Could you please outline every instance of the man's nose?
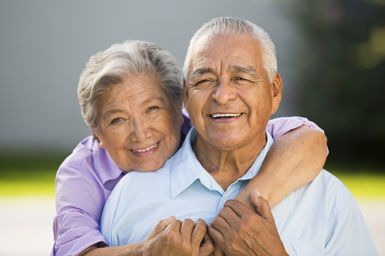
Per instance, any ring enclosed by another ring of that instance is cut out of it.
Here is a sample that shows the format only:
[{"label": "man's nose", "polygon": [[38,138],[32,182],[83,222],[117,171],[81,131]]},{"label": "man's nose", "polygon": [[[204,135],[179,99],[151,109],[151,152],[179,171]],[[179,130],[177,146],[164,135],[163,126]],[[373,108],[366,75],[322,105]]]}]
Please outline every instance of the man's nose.
[{"label": "man's nose", "polygon": [[149,138],[151,137],[151,128],[150,130],[148,119],[147,121],[145,117],[137,117],[132,120],[132,127],[131,138],[136,142],[143,142]]},{"label": "man's nose", "polygon": [[223,104],[221,105],[228,103],[228,102],[236,99],[237,95],[236,89],[231,83],[231,82],[224,79],[222,80],[220,80],[218,85],[216,87],[212,95],[213,99],[220,104]]}]

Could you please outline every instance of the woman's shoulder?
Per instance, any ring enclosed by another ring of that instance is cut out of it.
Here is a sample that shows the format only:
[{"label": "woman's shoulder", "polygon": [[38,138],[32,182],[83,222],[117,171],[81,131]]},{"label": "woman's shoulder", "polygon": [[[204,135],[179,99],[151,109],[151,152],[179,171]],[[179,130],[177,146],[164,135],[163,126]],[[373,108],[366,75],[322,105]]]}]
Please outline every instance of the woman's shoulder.
[{"label": "woman's shoulder", "polygon": [[95,147],[97,142],[95,138],[91,135],[82,140],[73,150],[70,155],[67,156],[60,166],[58,170],[58,175],[63,174],[69,174],[72,172],[89,172],[89,169],[93,169],[93,162]]}]

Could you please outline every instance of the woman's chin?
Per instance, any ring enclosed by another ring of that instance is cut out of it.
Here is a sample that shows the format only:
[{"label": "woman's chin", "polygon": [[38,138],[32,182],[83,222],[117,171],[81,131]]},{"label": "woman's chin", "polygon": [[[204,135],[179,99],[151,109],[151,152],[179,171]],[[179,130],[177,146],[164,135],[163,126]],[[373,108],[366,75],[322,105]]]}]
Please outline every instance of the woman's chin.
[{"label": "woman's chin", "polygon": [[148,162],[146,163],[141,164],[143,165],[138,165],[136,169],[135,167],[135,171],[144,172],[151,172],[156,171],[162,167],[164,163],[154,162]]}]

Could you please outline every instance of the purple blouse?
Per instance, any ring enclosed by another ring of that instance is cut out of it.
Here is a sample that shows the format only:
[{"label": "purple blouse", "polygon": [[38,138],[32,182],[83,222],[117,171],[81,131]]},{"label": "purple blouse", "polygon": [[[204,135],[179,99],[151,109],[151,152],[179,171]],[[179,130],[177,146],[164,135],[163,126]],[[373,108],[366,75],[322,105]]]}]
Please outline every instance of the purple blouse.
[{"label": "purple blouse", "polygon": [[[106,245],[105,239],[99,230],[99,224],[104,205],[112,190],[119,180],[124,176],[125,172],[118,168],[105,150],[99,147],[99,143],[93,136],[89,136],[79,143],[72,153],[64,161],[59,168],[57,173],[55,185],[56,201],[56,210],[57,214],[54,219],[53,228],[55,241],[52,253],[55,256],[64,255],[68,256],[73,255],[77,255],[85,249],[92,245],[98,243],[102,246]],[[267,129],[275,140],[289,131],[304,125],[314,129],[321,130],[316,124],[305,118],[299,117],[292,117],[288,118],[277,118],[269,121]],[[191,127],[189,119],[185,116],[185,122],[182,128],[182,133],[185,135]]]}]

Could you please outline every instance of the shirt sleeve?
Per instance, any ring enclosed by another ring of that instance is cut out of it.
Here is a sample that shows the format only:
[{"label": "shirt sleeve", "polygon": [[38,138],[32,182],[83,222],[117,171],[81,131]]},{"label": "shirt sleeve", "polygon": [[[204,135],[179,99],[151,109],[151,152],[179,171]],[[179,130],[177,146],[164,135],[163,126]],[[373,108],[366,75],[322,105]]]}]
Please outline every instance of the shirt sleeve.
[{"label": "shirt sleeve", "polygon": [[370,256],[374,255],[378,255],[374,244],[357,203],[348,189],[339,181],[337,181],[334,187],[338,188],[333,190],[333,195],[328,196],[330,197],[341,196],[347,199],[338,203],[337,200],[330,200],[330,204],[332,208],[328,223],[328,235],[326,238],[325,251],[325,255],[366,255]]},{"label": "shirt sleeve", "polygon": [[313,122],[308,120],[307,118],[296,116],[292,116],[294,117],[285,117],[275,118],[268,121],[267,128],[268,132],[271,134],[275,142],[279,137],[280,137],[286,133],[294,129],[298,128],[302,126],[306,126],[312,129],[313,129],[324,132],[320,127]]},{"label": "shirt sleeve", "polygon": [[57,216],[55,217],[53,226],[55,243],[52,251],[53,256],[70,255],[77,255],[85,249],[92,245],[99,243],[105,244],[105,240],[99,229],[100,216],[106,199],[103,190],[103,185],[93,170],[92,157],[80,156],[78,161],[73,161],[67,159],[60,167],[57,174],[55,187],[56,191],[56,206]]}]

